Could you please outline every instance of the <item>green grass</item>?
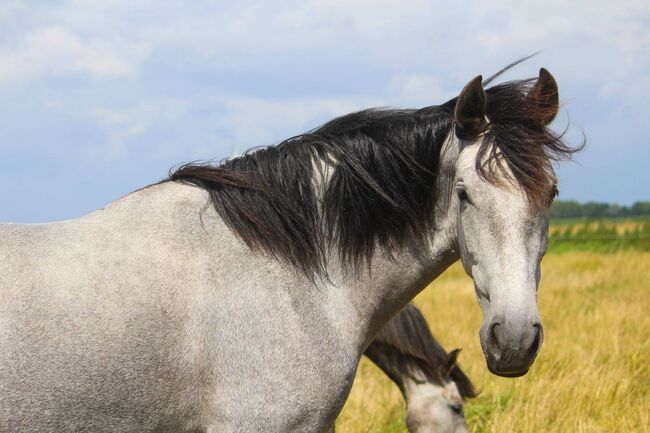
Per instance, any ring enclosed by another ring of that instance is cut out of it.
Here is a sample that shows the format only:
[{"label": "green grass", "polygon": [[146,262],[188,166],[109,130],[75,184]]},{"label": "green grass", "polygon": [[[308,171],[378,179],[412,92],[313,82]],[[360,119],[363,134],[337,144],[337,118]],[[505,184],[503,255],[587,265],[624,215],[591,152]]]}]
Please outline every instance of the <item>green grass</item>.
[{"label": "green grass", "polygon": [[584,220],[555,224],[551,225],[549,240],[549,253],[561,253],[571,251],[588,251],[606,253],[610,253],[622,250],[650,251],[650,219],[646,218],[624,219],[614,220],[610,219],[592,220]]}]

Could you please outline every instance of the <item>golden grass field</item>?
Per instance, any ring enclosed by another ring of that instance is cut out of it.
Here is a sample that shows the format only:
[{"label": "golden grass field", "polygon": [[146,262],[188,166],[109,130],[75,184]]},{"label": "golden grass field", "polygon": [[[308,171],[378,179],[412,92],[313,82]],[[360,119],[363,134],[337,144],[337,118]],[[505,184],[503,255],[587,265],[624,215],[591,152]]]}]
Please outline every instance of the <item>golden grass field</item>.
[{"label": "golden grass field", "polygon": [[[468,402],[465,410],[470,432],[547,433],[650,432],[650,252],[623,251],[615,253],[570,252],[547,255],[543,262],[542,280],[539,293],[539,306],[545,330],[544,345],[534,365],[526,376],[516,379],[498,378],[486,370],[478,336],[481,315],[471,283],[459,264],[454,265],[414,300],[427,318],[435,335],[448,350],[461,346],[460,364],[480,391],[479,397]],[[349,399],[337,422],[337,433],[388,433],[407,432],[403,423],[403,401],[397,388],[370,362],[363,358]]]}]

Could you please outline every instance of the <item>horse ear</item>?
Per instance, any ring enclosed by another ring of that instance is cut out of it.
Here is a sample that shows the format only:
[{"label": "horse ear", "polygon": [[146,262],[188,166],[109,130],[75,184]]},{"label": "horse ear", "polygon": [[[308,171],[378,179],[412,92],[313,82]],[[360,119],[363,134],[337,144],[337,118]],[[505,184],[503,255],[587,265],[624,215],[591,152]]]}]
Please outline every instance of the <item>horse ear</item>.
[{"label": "horse ear", "polygon": [[549,71],[542,67],[539,72],[539,77],[527,95],[528,100],[532,108],[539,117],[541,124],[545,126],[549,124],[554,119],[558,112],[559,108],[559,89],[556,81]]},{"label": "horse ear", "polygon": [[457,135],[461,138],[476,138],[485,128],[487,122],[485,116],[487,112],[487,96],[482,85],[482,76],[480,75],[469,82],[463,89],[457,100],[454,112],[454,116],[457,124]]},{"label": "horse ear", "polygon": [[448,354],[447,359],[444,364],[444,373],[443,377],[445,377],[449,375],[452,370],[456,367],[457,361],[458,356],[461,351],[462,350],[458,348],[453,350]]}]

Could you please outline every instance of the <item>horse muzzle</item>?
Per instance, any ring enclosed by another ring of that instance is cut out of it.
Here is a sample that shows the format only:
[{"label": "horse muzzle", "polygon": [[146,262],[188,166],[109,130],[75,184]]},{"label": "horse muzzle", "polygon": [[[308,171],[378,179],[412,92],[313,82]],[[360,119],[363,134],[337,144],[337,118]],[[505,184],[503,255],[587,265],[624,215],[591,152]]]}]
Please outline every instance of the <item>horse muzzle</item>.
[{"label": "horse muzzle", "polygon": [[480,334],[482,347],[489,371],[496,375],[506,377],[517,377],[525,375],[535,359],[542,345],[543,339],[543,328],[539,320],[508,321],[501,317],[495,315],[490,322],[482,327]]}]

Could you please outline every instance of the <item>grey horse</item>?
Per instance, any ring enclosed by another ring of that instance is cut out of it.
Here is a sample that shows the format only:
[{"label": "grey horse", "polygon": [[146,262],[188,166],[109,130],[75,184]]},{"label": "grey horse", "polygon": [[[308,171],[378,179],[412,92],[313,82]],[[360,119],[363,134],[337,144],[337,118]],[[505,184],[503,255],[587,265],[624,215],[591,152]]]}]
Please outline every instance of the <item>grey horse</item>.
[{"label": "grey horse", "polygon": [[[473,385],[457,364],[458,348],[448,354],[433,336],[426,321],[419,310],[413,304],[409,304],[394,317],[377,335],[364,354],[384,372],[399,388],[406,402],[406,424],[410,433],[468,433],[463,408],[464,399],[476,397]],[[330,432],[334,433],[334,426]]]},{"label": "grey horse", "polygon": [[382,326],[458,258],[474,281],[484,319],[479,335],[489,370],[504,377],[526,374],[542,344],[542,330],[536,302],[541,260],[546,248],[548,209],[557,189],[551,161],[571,155],[574,150],[547,126],[559,109],[555,79],[543,68],[536,80],[514,81],[485,88],[479,75],[457,97],[441,105],[414,110],[371,109],[337,118],[310,132],[218,164],[188,164],[177,169],[168,179],[134,192],[90,214],[74,220],[35,225],[3,224],[0,229],[0,432],[179,432],[246,433],[327,432],[347,397],[362,353]]}]

